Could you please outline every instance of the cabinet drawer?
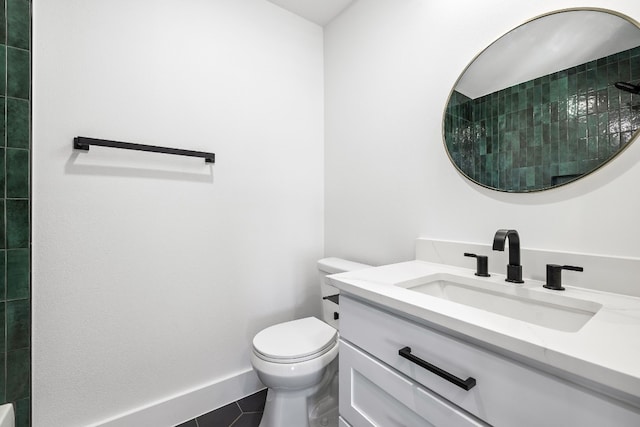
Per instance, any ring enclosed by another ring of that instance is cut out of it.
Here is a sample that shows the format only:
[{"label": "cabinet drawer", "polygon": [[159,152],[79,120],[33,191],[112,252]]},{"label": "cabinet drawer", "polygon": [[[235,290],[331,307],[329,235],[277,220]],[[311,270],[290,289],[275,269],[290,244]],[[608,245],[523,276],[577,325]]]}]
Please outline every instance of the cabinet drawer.
[{"label": "cabinet drawer", "polygon": [[414,427],[432,426],[455,427],[477,427],[486,425],[422,387],[400,375],[388,367],[342,340],[340,350],[340,390],[350,390],[350,393],[340,392],[340,414],[354,427],[377,426],[392,427],[399,426]]},{"label": "cabinet drawer", "polygon": [[[640,427],[640,410],[529,367],[504,357],[461,341],[413,322],[370,306],[343,295],[341,299],[341,338],[354,344],[422,385],[488,423],[498,426],[601,426],[605,425],[628,426]],[[405,347],[411,347],[411,354],[461,379],[474,378],[476,382],[475,386],[467,391],[399,355],[399,350]]]}]

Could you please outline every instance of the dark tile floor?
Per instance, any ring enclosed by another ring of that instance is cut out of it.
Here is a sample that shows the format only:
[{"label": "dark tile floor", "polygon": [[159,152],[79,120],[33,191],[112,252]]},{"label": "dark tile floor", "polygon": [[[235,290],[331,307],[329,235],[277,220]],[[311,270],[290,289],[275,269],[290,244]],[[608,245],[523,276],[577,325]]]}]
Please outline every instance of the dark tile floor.
[{"label": "dark tile floor", "polygon": [[266,399],[267,389],[261,391],[234,402],[181,424],[176,427],[258,427],[261,419],[265,404]]}]

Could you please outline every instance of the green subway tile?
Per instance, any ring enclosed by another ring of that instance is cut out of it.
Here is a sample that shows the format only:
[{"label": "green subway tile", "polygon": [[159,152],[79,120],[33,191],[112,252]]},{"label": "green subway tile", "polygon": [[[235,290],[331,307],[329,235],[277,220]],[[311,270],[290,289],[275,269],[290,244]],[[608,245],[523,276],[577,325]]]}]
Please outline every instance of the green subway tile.
[{"label": "green subway tile", "polygon": [[572,96],[577,94],[577,73],[576,68],[572,68],[573,72],[569,74],[567,82],[567,94],[568,96]]},{"label": "green subway tile", "polygon": [[526,108],[533,108],[534,102],[534,89],[533,87],[529,87],[526,91]]},{"label": "green subway tile", "polygon": [[6,75],[7,71],[6,64],[6,59],[7,51],[6,47],[3,43],[0,47],[0,95],[5,95],[7,90],[6,87]]},{"label": "green subway tile", "polygon": [[610,153],[615,152],[619,149],[620,145],[620,133],[609,134],[608,140],[608,144],[603,143],[599,145],[598,150],[598,154],[600,158],[604,160],[609,157]]},{"label": "green subway tile", "polygon": [[517,109],[522,110],[527,108],[527,98],[526,93],[527,95],[526,89],[525,89],[520,92],[519,93]]},{"label": "green subway tile", "polygon": [[597,92],[593,91],[587,94],[586,103],[587,101],[587,114],[592,114],[597,112],[597,100],[596,93]]},{"label": "green subway tile", "polygon": [[621,109],[629,105],[632,101],[632,94],[628,92],[624,91],[619,91],[620,93],[620,107]]},{"label": "green subway tile", "polygon": [[554,79],[549,82],[549,92],[550,90],[549,99],[552,102],[557,102],[559,98],[559,92],[558,81]]},{"label": "green subway tile", "polygon": [[588,148],[589,140],[594,138],[589,138],[585,139],[581,139],[578,141],[577,148],[577,154],[576,159],[580,161],[586,160],[588,156]]},{"label": "green subway tile", "polygon": [[30,361],[31,357],[29,348],[22,348],[24,349],[6,352],[6,370],[7,374],[6,383],[6,397],[7,401],[14,401],[30,397]]},{"label": "green subway tile", "polygon": [[[618,68],[618,75],[616,76],[616,80],[623,81],[627,81],[631,80],[631,76],[630,63],[629,58],[622,60],[617,64]],[[614,82],[614,80],[610,81]]]},{"label": "green subway tile", "polygon": [[6,251],[6,298],[10,300],[13,299],[30,298],[30,254],[28,249],[15,249]]},{"label": "green subway tile", "polygon": [[558,80],[558,88],[557,86],[558,94],[558,100],[566,99],[569,91],[568,85],[569,87],[568,77],[565,75]]},{"label": "green subway tile", "polygon": [[541,103],[546,104],[550,102],[550,94],[551,88],[550,90],[550,85],[548,82],[546,83],[543,82],[542,87],[542,99]]},{"label": "green subway tile", "polygon": [[[7,292],[6,273],[7,269],[6,258],[6,252],[4,249],[0,251],[0,301],[4,301],[7,297]],[[0,351],[4,351],[4,346],[0,346]],[[3,318],[4,320],[4,315]]]},{"label": "green subway tile", "polygon": [[618,61],[622,61],[627,60],[629,59],[631,55],[629,54],[635,49],[631,49],[624,51],[620,52],[617,54],[618,58]]},{"label": "green subway tile", "polygon": [[609,110],[613,110],[618,109],[620,105],[619,100],[619,96],[620,90],[619,90],[613,86],[610,86],[607,90]]},{"label": "green subway tile", "polygon": [[597,111],[600,113],[608,112],[609,106],[608,94],[608,90],[605,88],[606,89],[599,90],[596,95],[597,101]]},{"label": "green subway tile", "polygon": [[587,87],[586,72],[578,72],[577,75],[577,93],[581,95],[586,94],[587,90]]},{"label": "green subway tile", "polygon": [[5,116],[6,106],[6,99],[4,96],[0,96],[0,147],[4,147],[6,144],[6,121]]},{"label": "green subway tile", "polygon": [[601,135],[605,135],[608,133],[609,125],[608,112],[598,113],[598,134]]},{"label": "green subway tile", "polygon": [[[0,402],[6,402],[6,392],[5,394],[6,386],[6,369],[5,365],[6,361],[6,352],[2,351],[4,352],[0,352]],[[4,332],[1,333],[4,334]]]},{"label": "green subway tile", "polygon": [[558,120],[561,121],[566,121],[568,116],[568,107],[566,97],[564,100],[560,100],[558,103]]},{"label": "green subway tile", "polygon": [[627,144],[633,139],[633,134],[635,133],[628,131],[630,132],[621,132],[620,137],[620,147],[624,147]]},{"label": "green subway tile", "polygon": [[630,58],[630,71],[631,79],[636,79],[640,78],[640,56],[634,56]]},{"label": "green subway tile", "polygon": [[587,116],[587,121],[588,135],[589,137],[593,136],[597,136],[598,132],[598,116],[595,114],[591,114]]},{"label": "green subway tile", "polygon": [[[607,87],[609,81],[608,72],[608,67],[606,63],[599,66],[598,65],[597,72],[597,79],[596,90],[602,89]],[[617,72],[617,66],[616,68],[616,74]]]},{"label": "green subway tile", "polygon": [[29,51],[8,47],[7,50],[7,95],[12,97],[24,99],[29,99],[30,91],[30,64]]},{"label": "green subway tile", "polygon": [[8,200],[6,202],[6,234],[7,248],[13,249],[22,248],[28,248],[29,242],[29,200]]},{"label": "green subway tile", "polygon": [[29,149],[30,117],[30,111],[29,101],[18,99],[9,98],[6,102],[7,114],[7,147]]},{"label": "green subway tile", "polygon": [[621,110],[621,131],[626,132],[631,132],[635,130],[634,125],[636,121],[637,112],[633,110],[629,109]]},{"label": "green subway tile", "polygon": [[15,408],[15,427],[31,427],[30,416],[30,398],[25,398],[14,402]]},{"label": "green subway tile", "polygon": [[527,167],[526,169],[525,167],[526,173],[526,187],[530,189],[531,188],[535,187],[535,168],[531,167]]},{"label": "green subway tile", "polygon": [[[5,178],[6,174],[5,155],[5,151],[7,151],[3,148],[0,148],[0,198],[4,199],[5,197]],[[2,245],[0,245],[0,247],[5,247]]]},{"label": "green subway tile", "polygon": [[30,47],[30,4],[28,0],[7,0],[7,45],[28,50]]},{"label": "green subway tile", "polygon": [[[6,285],[6,250],[0,250],[0,301],[4,301],[6,298],[6,294],[7,290]],[[1,349],[4,347],[0,347],[0,351],[4,351]]]},{"label": "green subway tile", "polygon": [[[5,354],[7,350],[6,343],[6,335],[5,337],[6,329],[5,323],[6,315],[6,302],[0,302],[0,345],[1,353]],[[0,369],[5,367],[1,365]]]},{"label": "green subway tile", "polygon": [[7,343],[7,351],[17,350],[22,348],[26,348],[30,346],[30,301],[27,299],[8,301],[5,304],[6,317]]},{"label": "green subway tile", "polygon": [[559,120],[559,105],[557,101],[555,101],[550,104],[550,122],[553,123],[557,123]]},{"label": "green subway tile", "polygon": [[577,99],[577,115],[580,116],[585,116],[587,113],[587,96],[585,95],[579,95]]},{"label": "green subway tile", "polygon": [[612,84],[616,82],[616,81],[620,81],[619,65],[616,61],[607,65],[607,73],[606,84],[602,86],[602,88],[606,87],[610,82]]},{"label": "green subway tile", "polygon": [[[584,158],[585,159],[597,159],[598,155],[598,147],[600,140],[599,138],[589,137],[587,143],[588,144]],[[605,139],[606,140],[609,138]]]},{"label": "green subway tile", "polygon": [[609,115],[608,113],[609,121],[609,129],[607,133],[612,134],[620,132],[620,114],[619,110],[610,110]]},{"label": "green subway tile", "polygon": [[28,150],[8,148],[6,151],[6,194],[7,198],[28,198],[29,194],[29,154]]},{"label": "green subway tile", "polygon": [[6,23],[5,0],[0,0],[0,44],[6,44]]},{"label": "green subway tile", "polygon": [[[5,210],[5,202],[4,198],[0,198],[0,248],[5,248],[6,246],[6,233],[5,222],[6,224],[5,217],[6,219]],[[1,157],[4,158],[4,156]]]}]

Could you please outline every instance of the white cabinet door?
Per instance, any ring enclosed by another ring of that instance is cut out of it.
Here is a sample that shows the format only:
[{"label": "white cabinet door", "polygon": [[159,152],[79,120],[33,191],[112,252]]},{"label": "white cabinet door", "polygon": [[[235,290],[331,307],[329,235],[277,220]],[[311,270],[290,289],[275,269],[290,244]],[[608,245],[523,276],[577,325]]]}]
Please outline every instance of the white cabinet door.
[{"label": "white cabinet door", "polygon": [[478,427],[487,425],[429,391],[420,386],[342,340],[340,347],[340,414],[352,427],[425,427],[429,426],[444,427]]},{"label": "white cabinet door", "polygon": [[[441,333],[387,312],[382,311],[343,295],[340,302],[341,312],[341,338],[355,345],[413,381],[471,414],[497,427],[577,427],[640,427],[640,410],[569,382]],[[476,385],[469,390],[465,390],[400,355],[399,350],[410,346],[413,355],[463,380],[471,377],[476,380]]]}]

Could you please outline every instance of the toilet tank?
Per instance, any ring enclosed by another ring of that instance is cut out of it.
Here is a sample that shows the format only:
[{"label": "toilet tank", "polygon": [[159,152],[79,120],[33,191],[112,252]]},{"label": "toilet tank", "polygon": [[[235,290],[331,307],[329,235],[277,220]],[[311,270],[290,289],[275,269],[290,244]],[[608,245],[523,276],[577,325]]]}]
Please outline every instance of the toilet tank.
[{"label": "toilet tank", "polygon": [[372,267],[371,265],[363,264],[339,258],[331,257],[322,259],[318,261],[318,267],[322,298],[322,320],[337,329],[339,324],[338,320],[339,316],[339,298],[337,297],[339,290],[328,283],[327,275],[357,270]]}]

